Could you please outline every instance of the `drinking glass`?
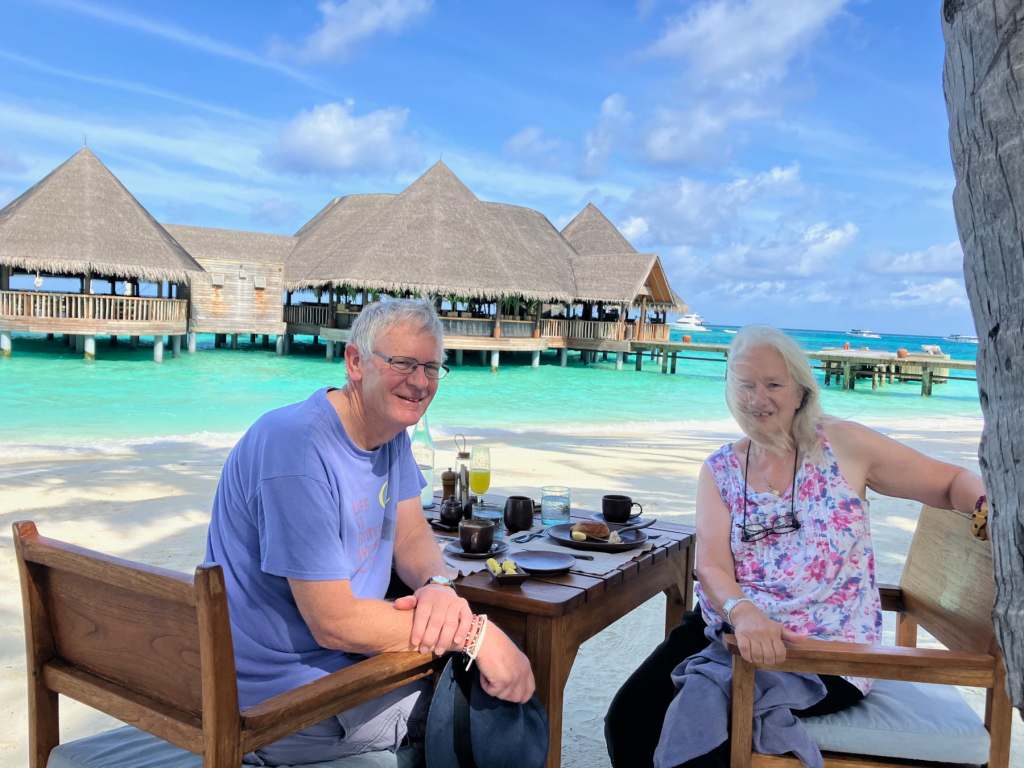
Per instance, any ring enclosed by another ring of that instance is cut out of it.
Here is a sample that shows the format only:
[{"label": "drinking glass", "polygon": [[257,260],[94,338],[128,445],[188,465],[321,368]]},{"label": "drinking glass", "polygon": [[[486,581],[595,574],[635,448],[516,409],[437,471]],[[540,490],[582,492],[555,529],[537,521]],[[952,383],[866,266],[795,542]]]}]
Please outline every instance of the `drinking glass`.
[{"label": "drinking glass", "polygon": [[479,507],[486,507],[483,496],[489,488],[491,483],[491,460],[488,446],[474,446],[472,449],[469,470],[469,482],[471,491],[479,496]]},{"label": "drinking glass", "polygon": [[544,526],[549,526],[569,522],[571,508],[570,489],[565,486],[543,486],[541,490],[541,521]]},{"label": "drinking glass", "polygon": [[503,539],[503,532],[502,509],[494,505],[486,504],[483,494],[490,488],[491,480],[491,460],[489,448],[485,446],[473,446],[471,453],[470,462],[468,471],[470,490],[478,496],[478,503],[474,506],[473,517],[494,523],[495,529],[495,539]]}]

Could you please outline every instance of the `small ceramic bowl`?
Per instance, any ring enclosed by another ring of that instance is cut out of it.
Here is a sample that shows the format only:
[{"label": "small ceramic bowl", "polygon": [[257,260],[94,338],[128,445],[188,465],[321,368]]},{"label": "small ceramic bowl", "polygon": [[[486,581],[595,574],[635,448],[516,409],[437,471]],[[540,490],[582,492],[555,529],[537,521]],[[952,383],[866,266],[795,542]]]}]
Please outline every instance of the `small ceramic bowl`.
[{"label": "small ceramic bowl", "polygon": [[507,586],[520,585],[530,576],[527,572],[517,566],[516,572],[511,574],[504,573],[497,575],[490,571],[492,578],[497,584]]}]

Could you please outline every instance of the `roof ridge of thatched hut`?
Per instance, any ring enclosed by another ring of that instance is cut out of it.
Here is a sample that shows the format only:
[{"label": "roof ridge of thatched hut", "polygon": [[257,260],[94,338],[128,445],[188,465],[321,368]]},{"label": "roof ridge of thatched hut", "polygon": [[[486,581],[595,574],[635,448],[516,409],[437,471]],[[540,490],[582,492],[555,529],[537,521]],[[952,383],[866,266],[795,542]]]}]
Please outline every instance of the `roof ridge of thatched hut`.
[{"label": "roof ridge of thatched hut", "polygon": [[580,253],[606,254],[611,253],[636,253],[637,251],[621,232],[594,203],[590,202],[560,231],[576,251]]},{"label": "roof ridge of thatched hut", "polygon": [[406,291],[492,300],[508,296],[545,300],[570,300],[574,286],[570,266],[549,257],[541,258],[537,248],[527,247],[530,224],[481,200],[440,160],[396,196],[384,201],[360,201],[370,214],[356,220],[340,201],[325,207],[316,226],[304,227],[288,263],[287,287],[293,289],[334,284],[392,292]]},{"label": "roof ridge of thatched hut", "polygon": [[58,274],[92,274],[98,276],[180,281],[203,269],[179,243],[154,218],[89,148],[83,147],[0,211],[0,263],[27,270]]},{"label": "roof ridge of thatched hut", "polygon": [[217,227],[211,227],[165,223],[161,225],[200,262],[208,258],[230,258],[237,261],[284,265],[296,239],[291,235]]}]

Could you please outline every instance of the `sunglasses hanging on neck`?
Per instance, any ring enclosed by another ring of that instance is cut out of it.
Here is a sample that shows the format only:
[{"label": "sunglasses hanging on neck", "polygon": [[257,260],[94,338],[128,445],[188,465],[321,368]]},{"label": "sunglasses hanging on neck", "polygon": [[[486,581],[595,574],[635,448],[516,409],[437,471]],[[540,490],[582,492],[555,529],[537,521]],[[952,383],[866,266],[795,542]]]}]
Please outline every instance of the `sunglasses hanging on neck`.
[{"label": "sunglasses hanging on neck", "polygon": [[753,523],[748,525],[747,514],[748,501],[747,496],[749,464],[752,442],[747,446],[743,475],[743,515],[740,527],[742,531],[741,538],[742,542],[752,542],[761,540],[768,536],[789,533],[799,530],[801,526],[795,515],[795,502],[798,470],[799,464],[799,450],[795,450],[791,494],[791,507],[788,515],[778,520],[770,526],[759,523]]}]

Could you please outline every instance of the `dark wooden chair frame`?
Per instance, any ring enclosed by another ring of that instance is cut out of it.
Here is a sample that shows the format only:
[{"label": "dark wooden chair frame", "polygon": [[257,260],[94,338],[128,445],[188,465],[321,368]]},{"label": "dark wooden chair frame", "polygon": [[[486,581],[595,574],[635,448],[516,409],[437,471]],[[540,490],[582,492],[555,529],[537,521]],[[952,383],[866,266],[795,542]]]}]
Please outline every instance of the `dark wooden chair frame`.
[{"label": "dark wooden chair frame", "polygon": [[[755,669],[827,674],[980,687],[987,688],[984,724],[991,738],[988,768],[1006,768],[1009,764],[1012,709],[1006,690],[1004,664],[995,640],[991,614],[994,602],[994,578],[990,543],[972,538],[969,518],[957,512],[924,506],[922,510],[899,585],[880,587],[883,609],[897,612],[896,647],[808,640],[788,644],[786,661],[775,665],[751,664],[743,660],[731,635],[725,639],[733,654],[731,729],[731,764],[733,768],[765,768],[800,767],[800,761],[792,757],[752,753],[752,728]],[[825,753],[825,768],[875,768],[882,766],[925,765],[921,762],[887,761],[883,758]],[[917,648],[917,626],[922,627],[950,650]]]},{"label": "dark wooden chair frame", "polygon": [[194,578],[112,557],[40,536],[33,522],[18,522],[12,526],[22,591],[27,656],[30,768],[45,768],[52,749],[59,744],[58,693],[73,698],[188,751],[202,755],[204,768],[238,768],[245,753],[437,671],[434,657],[410,652],[381,654],[240,711],[231,631],[222,569],[215,565],[197,567]]}]

